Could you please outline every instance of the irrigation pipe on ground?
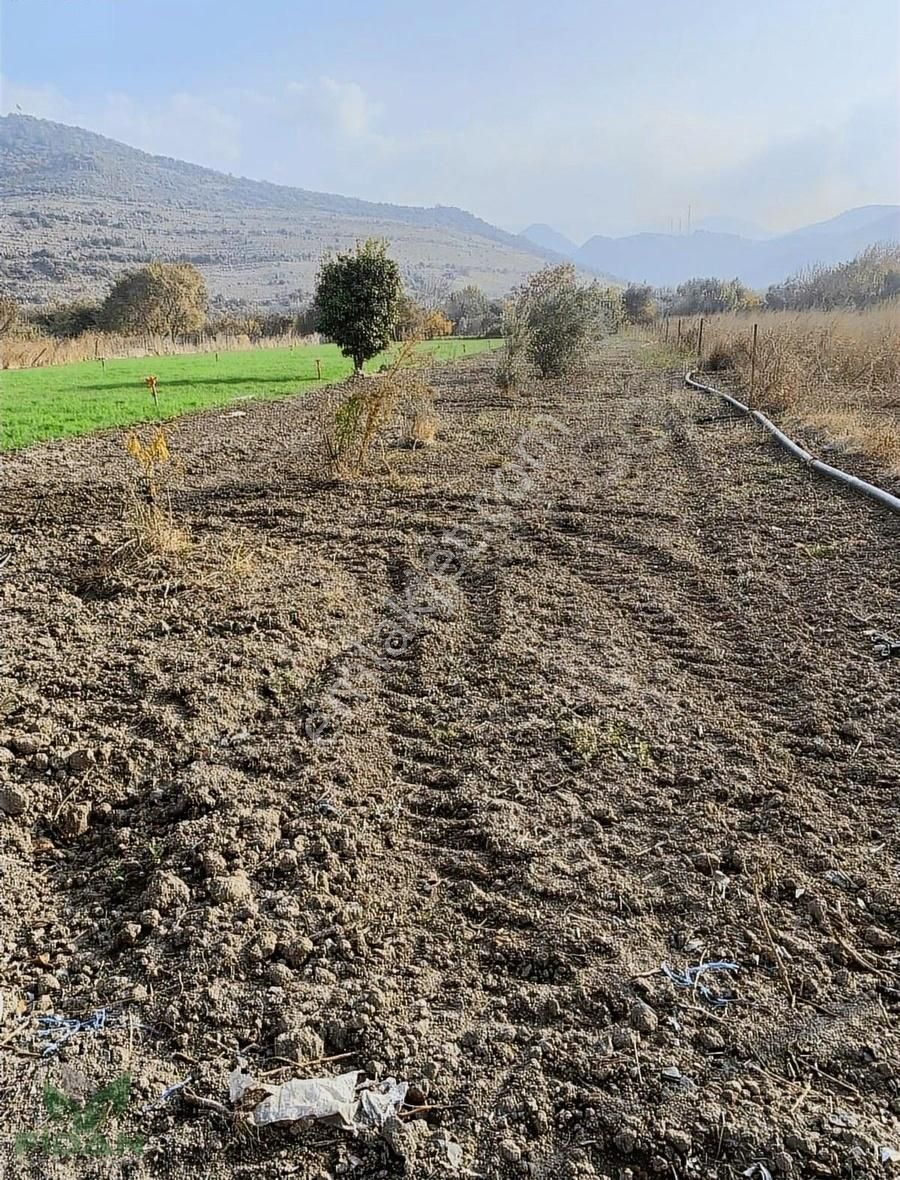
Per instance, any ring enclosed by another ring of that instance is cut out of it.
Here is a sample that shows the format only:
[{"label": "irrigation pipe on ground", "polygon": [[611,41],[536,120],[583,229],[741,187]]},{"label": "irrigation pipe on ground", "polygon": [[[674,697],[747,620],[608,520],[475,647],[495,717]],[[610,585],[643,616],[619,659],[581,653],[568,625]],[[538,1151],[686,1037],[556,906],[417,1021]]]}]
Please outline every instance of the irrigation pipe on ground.
[{"label": "irrigation pipe on ground", "polygon": [[778,441],[781,446],[787,450],[805,465],[823,475],[843,483],[873,499],[894,512],[900,513],[900,498],[874,485],[819,460],[788,437],[766,415],[752,409],[730,394],[696,380],[694,373],[690,372],[685,375],[686,384],[690,387],[722,398],[740,412],[755,420]]}]

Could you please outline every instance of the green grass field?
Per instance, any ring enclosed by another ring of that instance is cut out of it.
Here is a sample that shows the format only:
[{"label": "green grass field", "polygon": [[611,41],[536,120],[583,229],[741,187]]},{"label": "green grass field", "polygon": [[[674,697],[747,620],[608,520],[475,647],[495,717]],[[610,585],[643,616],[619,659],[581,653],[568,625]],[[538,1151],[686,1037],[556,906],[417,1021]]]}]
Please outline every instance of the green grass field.
[{"label": "green grass field", "polygon": [[[233,352],[207,353],[86,362],[24,370],[8,370],[0,374],[0,450],[17,449],[39,441],[89,433],[95,430],[153,420],[157,413],[143,378],[151,374],[157,376],[162,416],[170,418],[187,412],[247,399],[269,399],[307,391],[350,375],[352,366],[335,345],[307,345],[280,349],[261,349]],[[453,360],[499,346],[499,340],[452,339],[424,342],[420,348],[433,354],[436,360]],[[385,358],[377,356],[366,368],[375,371]],[[322,381],[317,380],[316,359],[321,363]]]}]

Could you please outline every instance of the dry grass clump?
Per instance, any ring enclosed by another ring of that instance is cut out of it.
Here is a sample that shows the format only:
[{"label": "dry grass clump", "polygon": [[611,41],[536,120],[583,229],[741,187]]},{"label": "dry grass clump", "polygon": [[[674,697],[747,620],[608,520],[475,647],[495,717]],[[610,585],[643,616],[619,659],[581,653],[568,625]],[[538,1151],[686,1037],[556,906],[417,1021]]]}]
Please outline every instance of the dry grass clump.
[{"label": "dry grass clump", "polygon": [[412,446],[416,447],[433,445],[436,439],[438,425],[437,420],[427,409],[414,410],[409,429],[409,439]]},{"label": "dry grass clump", "polygon": [[[895,301],[867,310],[768,312],[754,315],[726,314],[707,317],[704,326],[704,370],[729,372],[731,384],[749,398],[753,323],[758,323],[757,357],[752,396],[754,406],[772,410],[788,420],[820,430],[830,441],[849,450],[866,454],[893,474],[900,474],[900,308]],[[696,355],[698,323],[682,324],[681,343],[684,356]]]},{"label": "dry grass clump", "polygon": [[39,335],[28,336],[0,335],[0,369],[23,369],[91,360],[236,351],[271,348],[276,349],[319,341],[319,336],[300,336],[295,334],[258,338],[241,333],[201,333],[186,341],[172,341],[169,337],[149,334],[127,335],[91,331],[70,338]]}]

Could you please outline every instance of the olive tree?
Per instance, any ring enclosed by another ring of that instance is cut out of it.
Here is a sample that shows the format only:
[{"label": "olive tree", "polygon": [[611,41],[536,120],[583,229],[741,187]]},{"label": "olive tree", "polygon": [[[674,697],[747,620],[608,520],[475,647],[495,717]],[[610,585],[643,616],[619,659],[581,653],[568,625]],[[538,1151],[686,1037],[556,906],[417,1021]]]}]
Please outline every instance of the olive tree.
[{"label": "olive tree", "polygon": [[390,344],[400,308],[402,285],[399,267],[387,254],[387,242],[377,239],[358,243],[354,251],[337,255],[324,261],[319,271],[315,296],[318,330],[336,342],[345,356],[352,358],[356,372],[360,371],[364,363]]},{"label": "olive tree", "polygon": [[143,333],[167,335],[174,340],[177,336],[199,331],[206,322],[208,300],[206,286],[201,274],[193,265],[185,263],[171,264],[158,262],[124,274],[117,279],[102,305],[101,321],[105,329],[127,333]]},{"label": "olive tree", "polygon": [[571,369],[604,333],[607,325],[602,291],[596,283],[585,285],[579,284],[575,266],[568,263],[553,267],[548,267],[530,276],[517,292],[515,300],[519,315],[527,329],[527,355],[542,377],[560,376]]}]

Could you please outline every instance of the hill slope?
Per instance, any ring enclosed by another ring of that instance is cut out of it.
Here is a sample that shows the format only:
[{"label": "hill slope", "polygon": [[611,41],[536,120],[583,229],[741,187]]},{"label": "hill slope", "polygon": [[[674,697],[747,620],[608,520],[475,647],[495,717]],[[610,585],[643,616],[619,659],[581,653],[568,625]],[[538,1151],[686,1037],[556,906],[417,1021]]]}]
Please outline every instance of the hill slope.
[{"label": "hill slope", "polygon": [[236,177],[181,161],[148,154],[88,131],[26,116],[0,117],[0,284],[29,303],[99,294],[118,271],[154,258],[195,261],[205,275],[214,297],[283,306],[296,305],[298,290],[309,292],[321,253],[346,247],[362,236],[385,236],[413,285],[478,283],[490,293],[502,293],[555,254],[454,207],[417,208],[375,203]]}]

